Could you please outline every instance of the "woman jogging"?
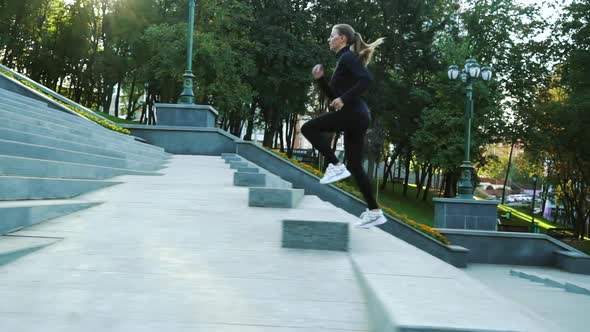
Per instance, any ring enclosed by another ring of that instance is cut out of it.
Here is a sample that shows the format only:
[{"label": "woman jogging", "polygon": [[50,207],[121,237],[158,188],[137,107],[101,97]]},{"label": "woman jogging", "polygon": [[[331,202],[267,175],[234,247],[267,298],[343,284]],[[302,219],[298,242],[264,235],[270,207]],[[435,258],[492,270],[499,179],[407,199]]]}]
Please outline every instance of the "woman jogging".
[{"label": "woman jogging", "polygon": [[[383,43],[383,37],[370,44],[366,44],[359,33],[355,32],[351,26],[346,24],[338,24],[333,27],[329,40],[330,49],[335,52],[338,60],[334,73],[329,84],[324,74],[324,69],[322,65],[316,65],[312,71],[312,75],[325,95],[331,100],[330,108],[335,108],[335,112],[329,112],[307,122],[301,127],[301,132],[326,159],[329,163],[325,174],[319,183],[328,184],[347,178],[352,174],[368,205],[367,211],[362,214],[355,226],[361,228],[368,228],[385,223],[387,220],[379,208],[372,192],[369,179],[362,166],[362,153],[365,135],[371,119],[369,110],[361,95],[368,87],[372,77],[366,67],[369,63],[377,46]],[[344,145],[346,156],[347,166],[340,162],[336,157],[330,146],[330,142],[322,134],[326,132],[336,132],[344,130]]]}]

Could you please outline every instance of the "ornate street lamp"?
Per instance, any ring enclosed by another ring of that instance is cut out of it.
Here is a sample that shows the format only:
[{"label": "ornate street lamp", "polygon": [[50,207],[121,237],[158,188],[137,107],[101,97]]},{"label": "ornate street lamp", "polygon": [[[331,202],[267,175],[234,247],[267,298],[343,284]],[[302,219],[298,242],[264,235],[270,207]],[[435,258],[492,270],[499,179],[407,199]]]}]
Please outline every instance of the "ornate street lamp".
[{"label": "ornate street lamp", "polygon": [[475,59],[468,59],[465,63],[463,70],[460,73],[458,65],[451,65],[448,70],[448,78],[455,81],[460,76],[462,81],[467,84],[466,90],[467,104],[465,119],[465,158],[461,167],[461,177],[459,182],[458,195],[459,198],[473,199],[473,188],[472,179],[473,167],[470,160],[471,121],[473,110],[473,100],[472,96],[473,88],[473,82],[480,77],[485,81],[489,81],[492,76],[492,71],[490,67],[486,67],[480,68],[480,66]]},{"label": "ornate street lamp", "polygon": [[187,60],[186,68],[185,72],[183,76],[183,91],[178,101],[181,104],[194,104],[193,80],[194,76],[192,72],[192,56],[193,40],[194,20],[195,4],[195,0],[189,0],[189,14],[188,37]]}]

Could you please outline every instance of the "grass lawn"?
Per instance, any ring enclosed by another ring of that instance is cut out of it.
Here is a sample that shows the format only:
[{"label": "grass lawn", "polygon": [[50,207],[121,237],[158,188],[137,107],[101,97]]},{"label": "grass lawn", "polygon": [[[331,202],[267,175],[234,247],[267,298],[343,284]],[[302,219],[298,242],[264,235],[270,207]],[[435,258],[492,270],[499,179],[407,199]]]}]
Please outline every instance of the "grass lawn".
[{"label": "grass lawn", "polygon": [[116,123],[136,124],[138,124],[138,122],[129,120],[121,119],[117,117],[104,113],[96,111],[95,112],[101,116],[110,120]]},{"label": "grass lawn", "polygon": [[418,200],[415,199],[416,195],[417,187],[409,185],[406,197],[403,194],[403,185],[397,182],[394,186],[389,182],[385,190],[379,190],[379,195],[378,200],[380,205],[391,208],[397,212],[405,215],[419,223],[427,225],[432,227],[434,222],[434,204],[432,201],[432,192],[429,193],[426,201],[422,201],[422,192]]},{"label": "grass lawn", "polygon": [[582,241],[578,240],[571,243],[568,243],[568,244],[585,253],[589,255],[590,255],[590,240],[586,240]]}]

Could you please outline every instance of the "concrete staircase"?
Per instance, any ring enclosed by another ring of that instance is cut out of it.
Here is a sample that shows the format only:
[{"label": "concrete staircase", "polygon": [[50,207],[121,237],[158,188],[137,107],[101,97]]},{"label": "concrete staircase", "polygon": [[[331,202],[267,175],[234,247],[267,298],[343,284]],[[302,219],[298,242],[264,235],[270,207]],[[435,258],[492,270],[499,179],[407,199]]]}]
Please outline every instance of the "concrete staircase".
[{"label": "concrete staircase", "polygon": [[[381,230],[349,227],[358,218],[312,195],[304,195],[297,205],[291,207],[251,206],[248,201],[251,187],[235,186],[235,171],[219,157],[177,155],[172,158],[161,176],[125,176],[118,178],[123,184],[84,194],[77,199],[88,202],[105,201],[101,205],[12,233],[0,240],[0,297],[11,306],[0,312],[0,325],[3,331],[72,331],[105,329],[112,331],[159,331],[163,329],[178,331],[281,332],[302,331],[325,332],[345,331],[456,332],[507,332],[581,331],[556,327],[551,316],[539,315],[531,300],[523,304],[473,278],[467,273]],[[303,235],[313,222],[324,228],[318,221],[331,221],[334,225],[345,224],[349,236],[345,247],[317,248],[319,242],[329,243],[337,239],[315,237],[316,233],[306,234],[296,246],[285,246],[285,220],[308,222],[291,225],[291,236]],[[526,282],[503,271],[503,275],[517,282]],[[558,290],[539,284],[541,290]],[[578,295],[584,300],[590,297],[559,291],[567,295]],[[259,166],[258,173],[269,174]]]},{"label": "concrete staircase", "polygon": [[85,193],[121,183],[107,179],[121,175],[159,175],[155,172],[162,168],[169,155],[161,148],[136,141],[134,137],[109,130],[80,116],[59,111],[49,108],[47,104],[5,90],[0,88],[0,235],[47,220],[97,205],[100,203],[68,200]]}]

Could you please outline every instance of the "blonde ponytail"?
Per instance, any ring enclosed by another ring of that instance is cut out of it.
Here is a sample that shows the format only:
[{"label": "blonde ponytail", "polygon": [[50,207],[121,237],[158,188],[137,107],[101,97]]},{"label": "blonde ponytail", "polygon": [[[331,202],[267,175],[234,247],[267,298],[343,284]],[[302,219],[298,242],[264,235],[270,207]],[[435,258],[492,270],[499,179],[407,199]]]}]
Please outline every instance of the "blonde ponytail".
[{"label": "blonde ponytail", "polygon": [[379,38],[371,44],[366,44],[363,39],[361,35],[353,29],[350,25],[346,24],[338,24],[334,26],[340,35],[347,36],[348,44],[352,52],[356,54],[364,65],[367,66],[371,62],[374,52],[378,46],[384,43],[384,38]]},{"label": "blonde ponytail", "polygon": [[354,37],[354,42],[351,47],[351,50],[358,56],[362,63],[366,66],[371,62],[374,52],[378,46],[384,43],[384,38],[378,38],[377,40],[370,44],[365,43],[361,35],[357,32],[355,32]]}]

